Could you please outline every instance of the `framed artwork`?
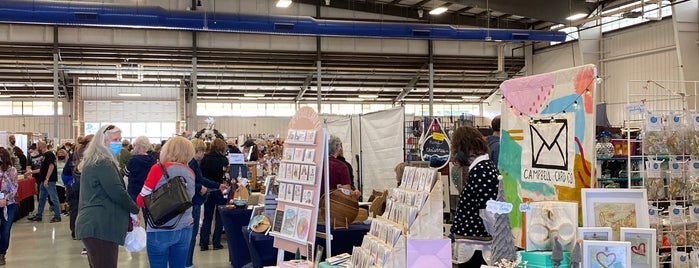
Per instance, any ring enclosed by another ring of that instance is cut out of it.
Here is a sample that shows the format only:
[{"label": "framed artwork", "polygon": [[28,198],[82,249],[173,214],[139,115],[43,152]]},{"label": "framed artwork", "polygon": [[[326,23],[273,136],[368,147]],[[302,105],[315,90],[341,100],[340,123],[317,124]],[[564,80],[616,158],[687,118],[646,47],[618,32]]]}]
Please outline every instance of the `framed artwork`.
[{"label": "framed artwork", "polygon": [[626,241],[583,241],[583,267],[592,268],[631,268],[631,243]]},{"label": "framed artwork", "polygon": [[604,241],[611,241],[612,235],[612,227],[578,227],[578,236],[581,240]]},{"label": "framed artwork", "polygon": [[649,228],[649,218],[646,213],[648,209],[647,194],[645,189],[610,189],[587,188],[582,189],[583,227],[612,227],[613,236],[611,240],[619,241],[620,227],[643,228]]},{"label": "framed artwork", "polygon": [[657,244],[657,236],[656,229],[646,228],[630,228],[622,227],[620,231],[620,240],[630,242],[631,244],[631,267],[636,268],[657,268],[657,256],[656,252]]}]

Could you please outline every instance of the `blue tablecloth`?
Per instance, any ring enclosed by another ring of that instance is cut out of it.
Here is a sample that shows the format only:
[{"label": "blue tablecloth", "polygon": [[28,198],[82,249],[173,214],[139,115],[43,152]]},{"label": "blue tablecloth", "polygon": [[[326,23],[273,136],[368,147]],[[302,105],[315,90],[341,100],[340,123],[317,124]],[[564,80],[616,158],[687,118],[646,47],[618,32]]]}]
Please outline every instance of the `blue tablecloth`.
[{"label": "blue tablecloth", "polygon": [[[241,230],[247,244],[252,262],[253,268],[261,268],[265,266],[276,266],[276,261],[278,249],[273,247],[274,237],[260,233],[251,232],[247,227],[242,227]],[[294,258],[295,253],[289,252],[285,252],[284,260],[290,260]]]},{"label": "blue tablecloth", "polygon": [[[343,253],[347,253],[351,254],[354,246],[360,246],[365,235],[370,229],[370,224],[352,224],[347,228],[339,228],[330,231],[333,237],[331,244],[332,256],[338,255]],[[321,245],[325,248],[325,239],[317,237],[316,240],[316,245]],[[325,232],[325,226],[319,224],[316,229],[321,232]],[[324,255],[321,260],[326,258]],[[325,254],[325,250],[322,252]]]},{"label": "blue tablecloth", "polygon": [[229,260],[233,267],[238,268],[243,266],[251,262],[250,255],[246,241],[247,236],[244,236],[240,228],[248,225],[252,210],[242,209],[237,209],[229,210],[224,207],[226,206],[219,206],[218,210],[221,215],[222,220],[228,242]]}]

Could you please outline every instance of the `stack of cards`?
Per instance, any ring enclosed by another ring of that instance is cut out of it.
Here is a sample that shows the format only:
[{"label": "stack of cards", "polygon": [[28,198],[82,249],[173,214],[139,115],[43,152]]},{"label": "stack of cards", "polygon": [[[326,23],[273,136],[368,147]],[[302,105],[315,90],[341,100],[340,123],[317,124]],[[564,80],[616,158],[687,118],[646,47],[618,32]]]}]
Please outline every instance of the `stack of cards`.
[{"label": "stack of cards", "polygon": [[406,167],[402,176],[400,188],[407,189],[411,189],[419,191],[425,191],[429,192],[432,188],[435,181],[436,175],[436,170],[432,169],[412,167]]}]

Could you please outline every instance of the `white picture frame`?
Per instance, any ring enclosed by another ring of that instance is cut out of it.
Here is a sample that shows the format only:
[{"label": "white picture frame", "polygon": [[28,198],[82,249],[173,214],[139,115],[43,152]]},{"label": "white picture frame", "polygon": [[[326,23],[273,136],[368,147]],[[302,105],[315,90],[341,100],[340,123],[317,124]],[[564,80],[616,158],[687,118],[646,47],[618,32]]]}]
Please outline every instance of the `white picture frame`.
[{"label": "white picture frame", "polygon": [[620,241],[627,241],[631,243],[631,256],[632,260],[631,265],[632,268],[657,268],[657,255],[656,251],[657,247],[657,233],[656,229],[648,228],[632,228],[622,227],[620,230]]},{"label": "white picture frame", "polygon": [[612,237],[612,227],[578,227],[578,238],[582,240],[599,241],[611,241]]},{"label": "white picture frame", "polygon": [[584,240],[582,245],[583,259],[583,267],[590,268],[620,267],[631,268],[631,243],[626,241],[596,241]]},{"label": "white picture frame", "polygon": [[619,231],[619,227],[644,228],[650,228],[649,221],[647,195],[646,189],[611,189],[585,188],[581,190],[582,200],[583,227],[612,227],[613,235],[612,240],[618,241],[620,236]]}]

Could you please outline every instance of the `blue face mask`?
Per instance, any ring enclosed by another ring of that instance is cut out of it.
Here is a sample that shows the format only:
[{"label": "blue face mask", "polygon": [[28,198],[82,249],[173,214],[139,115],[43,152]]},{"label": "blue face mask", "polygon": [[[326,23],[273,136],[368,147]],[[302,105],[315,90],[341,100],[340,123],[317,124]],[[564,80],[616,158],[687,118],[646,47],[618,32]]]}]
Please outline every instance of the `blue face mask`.
[{"label": "blue face mask", "polygon": [[117,155],[121,150],[122,146],[121,142],[110,142],[109,147],[110,150],[113,155]]}]

